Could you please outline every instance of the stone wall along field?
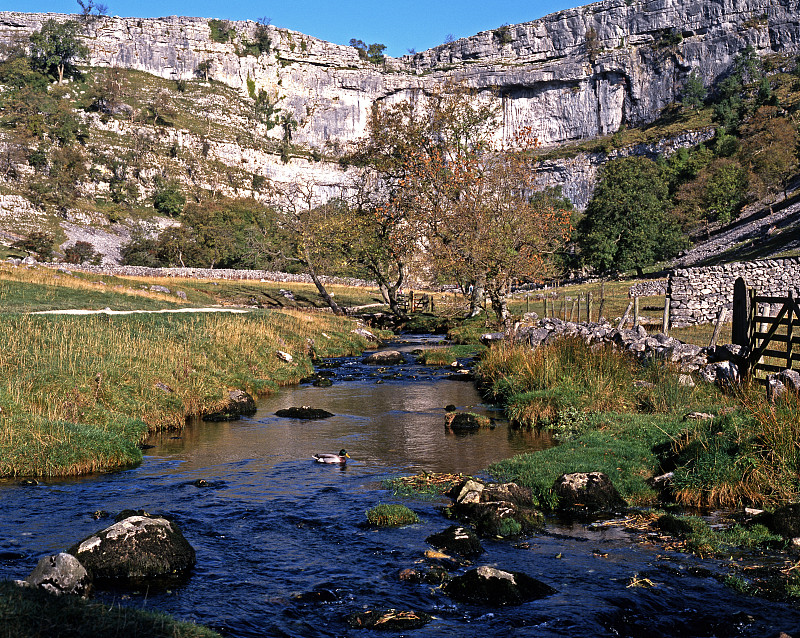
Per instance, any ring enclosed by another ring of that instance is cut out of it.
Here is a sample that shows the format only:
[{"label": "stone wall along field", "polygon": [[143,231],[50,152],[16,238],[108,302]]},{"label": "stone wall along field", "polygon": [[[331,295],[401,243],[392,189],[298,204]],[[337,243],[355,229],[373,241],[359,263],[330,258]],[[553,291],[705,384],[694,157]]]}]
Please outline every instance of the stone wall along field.
[{"label": "stone wall along field", "polygon": [[795,295],[800,294],[800,258],[790,258],[725,264],[720,266],[680,269],[670,272],[667,293],[671,299],[670,312],[670,325],[677,327],[706,323],[715,321],[721,308],[732,309],[734,284],[737,277],[742,277],[747,285],[762,295],[784,297],[791,291]]}]

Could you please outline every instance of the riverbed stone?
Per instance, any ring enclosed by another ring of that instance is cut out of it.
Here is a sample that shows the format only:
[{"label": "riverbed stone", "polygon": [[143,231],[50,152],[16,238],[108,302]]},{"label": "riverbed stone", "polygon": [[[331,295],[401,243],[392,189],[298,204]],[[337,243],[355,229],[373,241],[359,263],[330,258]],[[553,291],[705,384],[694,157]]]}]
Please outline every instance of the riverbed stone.
[{"label": "riverbed stone", "polygon": [[404,610],[388,609],[386,610],[367,610],[350,614],[346,619],[349,626],[354,629],[366,629],[396,631],[408,631],[422,628],[431,621],[432,616],[423,612],[411,610]]},{"label": "riverbed stone", "polygon": [[126,518],[90,536],[70,548],[68,552],[77,558],[95,580],[135,580],[179,574],[188,570],[195,564],[195,551],[174,522],[158,517],[134,515]]},{"label": "riverbed stone", "polygon": [[487,417],[469,412],[448,412],[445,416],[445,427],[455,433],[473,432],[485,427],[489,427],[492,421]]},{"label": "riverbed stone", "polygon": [[559,498],[559,509],[561,513],[578,516],[603,512],[611,512],[627,507],[627,503],[623,499],[607,475],[601,472],[579,472],[577,473],[563,474],[554,483],[553,490]]},{"label": "riverbed stone", "polygon": [[554,588],[521,572],[504,571],[487,566],[482,566],[453,578],[443,586],[443,591],[449,596],[459,601],[495,607],[519,605],[529,601],[539,599],[557,593]]},{"label": "riverbed stone", "polygon": [[362,363],[370,365],[383,365],[381,366],[401,364],[405,362],[404,356],[401,352],[394,350],[387,350],[385,351],[375,352],[363,358]]},{"label": "riverbed stone", "polygon": [[238,420],[242,416],[251,416],[255,414],[257,410],[256,402],[252,396],[243,390],[239,389],[228,390],[226,402],[222,408],[203,415],[203,420],[213,422]]},{"label": "riverbed stone", "polygon": [[84,597],[88,596],[92,587],[92,580],[86,569],[74,555],[63,553],[42,557],[30,575],[23,581],[18,581],[24,585],[43,589],[55,595],[69,594]]},{"label": "riverbed stone", "polygon": [[472,530],[466,527],[458,525],[454,525],[441,532],[430,536],[425,540],[437,549],[441,549],[450,553],[454,553],[466,557],[471,557],[478,556],[484,552],[484,549],[479,538]]},{"label": "riverbed stone", "polygon": [[313,408],[306,406],[301,406],[299,407],[293,407],[276,411],[276,416],[284,418],[291,418],[303,420],[315,420],[328,418],[335,415],[323,409]]}]

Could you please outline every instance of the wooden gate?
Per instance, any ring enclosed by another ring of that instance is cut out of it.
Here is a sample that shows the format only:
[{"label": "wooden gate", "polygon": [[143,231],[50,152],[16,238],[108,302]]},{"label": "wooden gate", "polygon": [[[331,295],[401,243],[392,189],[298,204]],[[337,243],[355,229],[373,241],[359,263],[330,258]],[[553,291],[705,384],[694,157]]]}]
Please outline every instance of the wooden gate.
[{"label": "wooden gate", "polygon": [[797,369],[800,365],[800,313],[800,307],[790,291],[787,297],[779,297],[759,295],[753,290],[747,288],[742,278],[738,278],[735,284],[734,293],[734,312],[732,342],[748,347],[747,373],[759,380],[758,373],[763,372],[767,374],[777,372],[789,368]]}]

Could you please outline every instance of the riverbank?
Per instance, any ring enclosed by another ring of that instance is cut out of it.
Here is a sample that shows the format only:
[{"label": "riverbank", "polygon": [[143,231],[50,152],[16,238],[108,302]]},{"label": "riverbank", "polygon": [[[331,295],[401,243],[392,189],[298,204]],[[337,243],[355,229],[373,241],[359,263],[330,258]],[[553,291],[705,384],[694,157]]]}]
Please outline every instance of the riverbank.
[{"label": "riverbank", "polygon": [[3,636],[10,638],[38,638],[43,635],[52,638],[72,636],[146,636],[154,638],[219,638],[220,634],[197,624],[179,621],[163,613],[147,612],[120,606],[87,601],[76,596],[56,596],[41,589],[19,587],[13,583],[0,581],[0,622],[3,628]]},{"label": "riverbank", "polygon": [[0,338],[4,344],[0,358],[0,477],[54,477],[112,470],[138,463],[141,459],[140,444],[151,431],[183,428],[188,417],[226,409],[229,402],[228,391],[238,389],[257,397],[312,373],[314,358],[360,353],[369,344],[365,337],[355,332],[356,322],[326,314],[286,311],[258,311],[236,316],[218,314],[109,316],[29,315],[0,315]]}]

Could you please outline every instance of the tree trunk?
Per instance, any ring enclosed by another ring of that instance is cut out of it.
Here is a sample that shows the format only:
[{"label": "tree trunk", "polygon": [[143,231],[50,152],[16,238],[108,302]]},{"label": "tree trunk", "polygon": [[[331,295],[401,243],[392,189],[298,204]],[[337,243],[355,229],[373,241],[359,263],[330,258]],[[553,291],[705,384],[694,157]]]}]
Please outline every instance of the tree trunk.
[{"label": "tree trunk", "polygon": [[310,259],[307,249],[304,248],[304,254],[306,267],[307,271],[321,296],[335,314],[341,316],[346,314],[342,308],[336,303],[331,295],[327,291],[324,285],[317,275]]},{"label": "tree trunk", "polygon": [[490,292],[489,294],[497,319],[498,323],[504,332],[508,334],[513,330],[513,318],[509,310],[507,300],[502,290],[497,292]]},{"label": "tree trunk", "polygon": [[63,64],[59,64],[58,66],[57,64],[58,78],[58,85],[62,85],[63,82],[64,66]]},{"label": "tree trunk", "polygon": [[470,298],[470,306],[467,318],[471,318],[477,316],[482,312],[485,299],[485,276],[481,276],[473,283]]}]

